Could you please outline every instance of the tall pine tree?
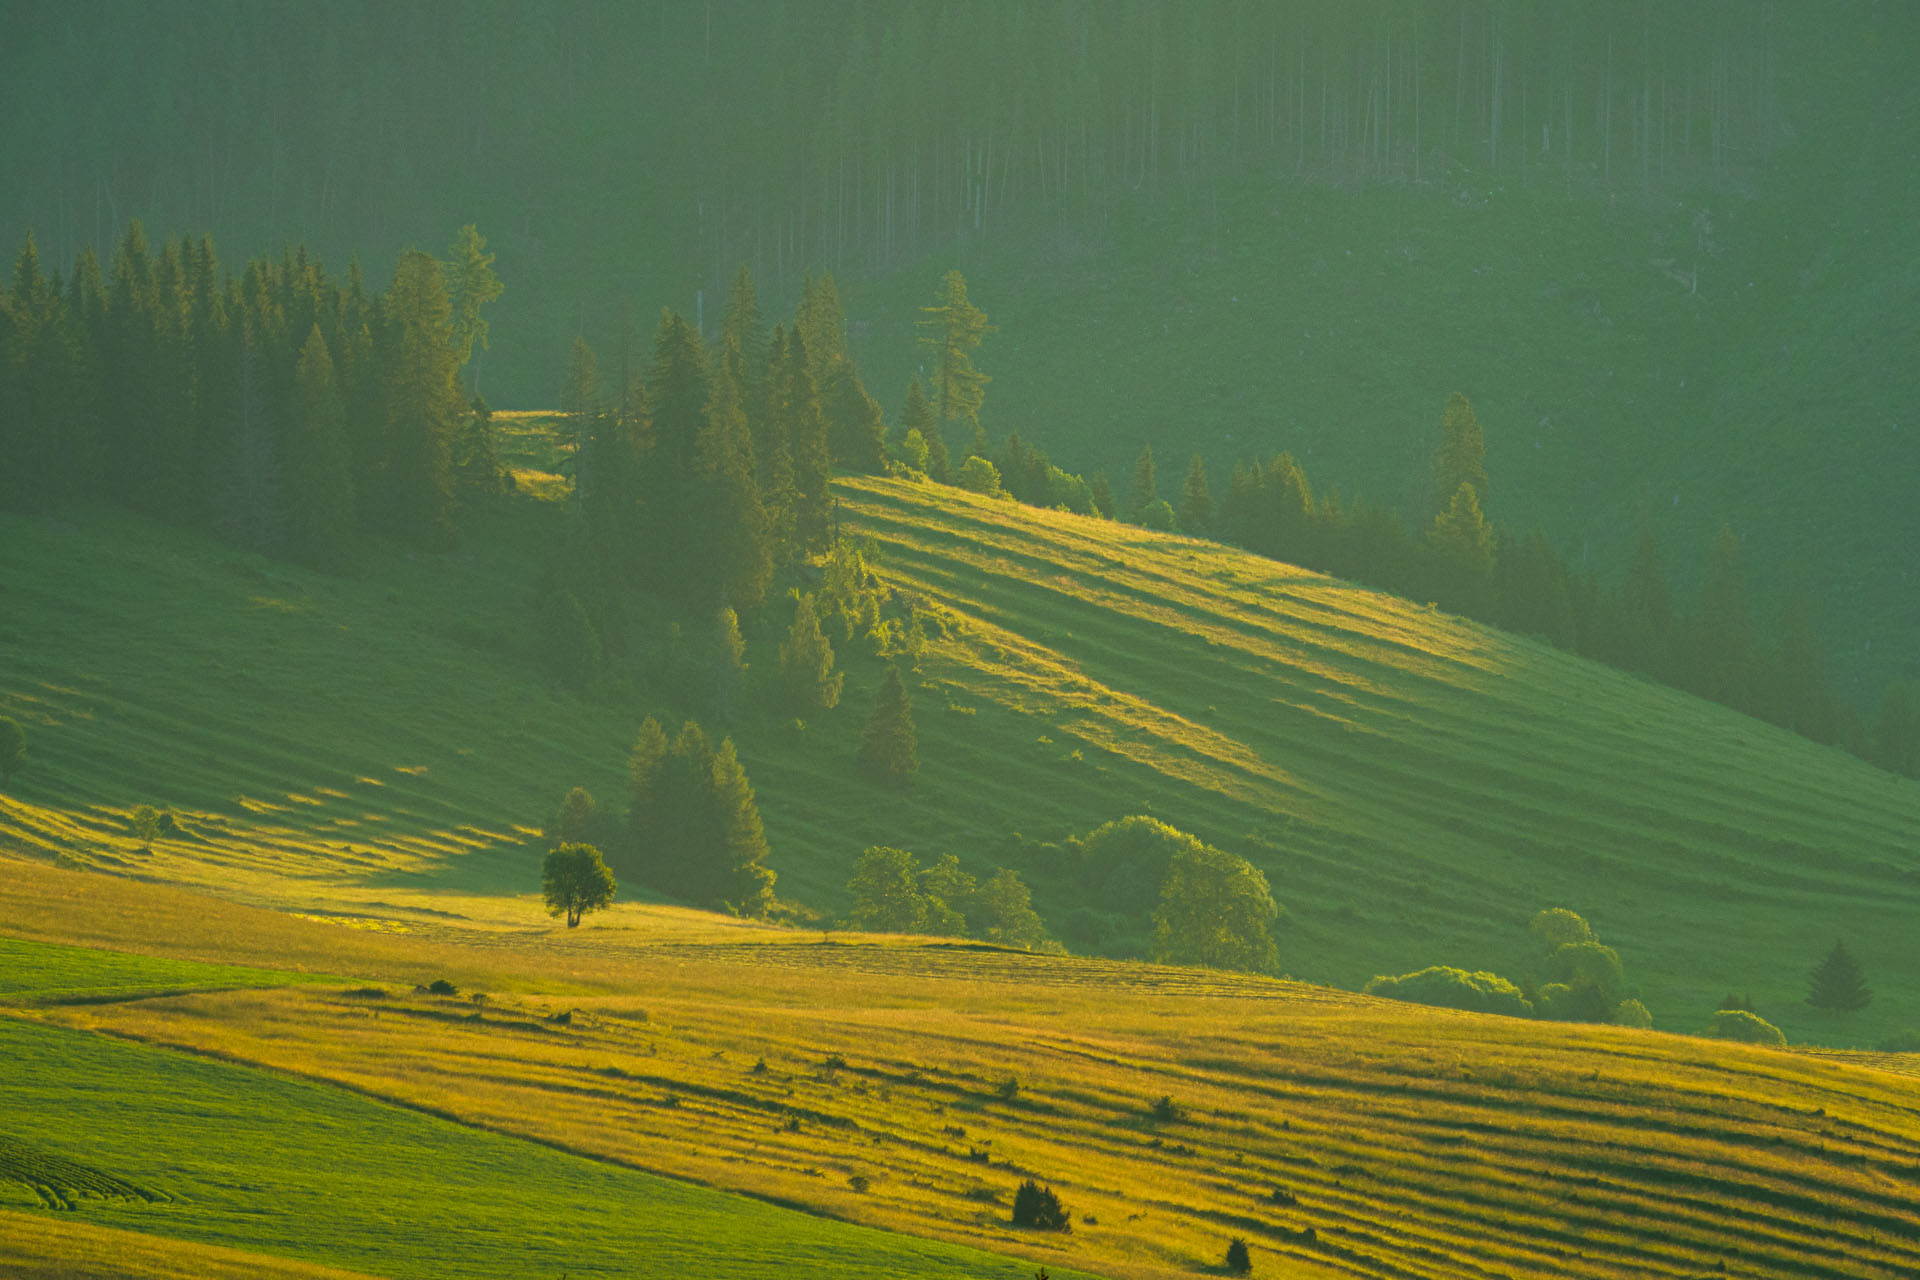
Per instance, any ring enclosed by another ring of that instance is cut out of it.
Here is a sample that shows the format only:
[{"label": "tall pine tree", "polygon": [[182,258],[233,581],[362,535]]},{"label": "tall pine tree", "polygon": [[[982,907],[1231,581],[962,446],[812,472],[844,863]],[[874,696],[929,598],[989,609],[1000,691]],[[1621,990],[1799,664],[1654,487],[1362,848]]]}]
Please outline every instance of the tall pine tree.
[{"label": "tall pine tree", "polygon": [[948,423],[958,423],[968,432],[969,440],[980,427],[978,414],[984,400],[984,388],[990,379],[973,368],[971,354],[994,329],[983,312],[969,302],[965,279],[957,269],[948,271],[941,281],[934,306],[921,308],[927,318],[919,321],[921,344],[930,351],[932,370],[932,403],[938,427],[935,434],[941,434]]},{"label": "tall pine tree", "polygon": [[1455,391],[1449,398],[1443,412],[1440,444],[1433,461],[1433,515],[1442,515],[1449,509],[1461,484],[1469,484],[1473,489],[1476,506],[1484,512],[1489,498],[1489,486],[1485,465],[1485,447],[1482,429],[1466,395]]},{"label": "tall pine tree", "polygon": [[289,420],[285,452],[288,548],[294,557],[319,568],[336,569],[346,564],[357,523],[344,409],[331,357],[318,323],[313,324],[303,345],[296,368],[293,409]]},{"label": "tall pine tree", "polygon": [[421,251],[409,250],[402,254],[385,304],[384,384],[390,455],[391,520],[394,533],[417,544],[440,547],[450,545],[454,537],[451,441],[459,426],[465,402],[459,387],[459,364],[452,337],[452,314],[437,261]]},{"label": "tall pine tree", "polygon": [[883,682],[876,694],[873,710],[865,729],[859,759],[862,770],[877,781],[890,786],[905,786],[918,771],[917,738],[911,714],[911,701],[898,667],[890,666]]}]

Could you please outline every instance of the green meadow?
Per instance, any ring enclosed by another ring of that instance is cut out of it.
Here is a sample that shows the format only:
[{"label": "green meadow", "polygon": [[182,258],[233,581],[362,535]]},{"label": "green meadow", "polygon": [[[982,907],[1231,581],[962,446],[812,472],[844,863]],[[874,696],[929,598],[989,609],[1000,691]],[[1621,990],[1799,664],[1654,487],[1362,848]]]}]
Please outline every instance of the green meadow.
[{"label": "green meadow", "polygon": [[1026,1276],[1024,1265],[947,1245],[863,1229],[463,1126],[342,1090],[10,1018],[0,1018],[0,1044],[10,1068],[0,1087],[8,1129],[0,1147],[0,1210],[51,1204],[93,1223],[383,1274],[473,1277],[682,1275],[710,1270],[722,1259],[728,1275]]}]

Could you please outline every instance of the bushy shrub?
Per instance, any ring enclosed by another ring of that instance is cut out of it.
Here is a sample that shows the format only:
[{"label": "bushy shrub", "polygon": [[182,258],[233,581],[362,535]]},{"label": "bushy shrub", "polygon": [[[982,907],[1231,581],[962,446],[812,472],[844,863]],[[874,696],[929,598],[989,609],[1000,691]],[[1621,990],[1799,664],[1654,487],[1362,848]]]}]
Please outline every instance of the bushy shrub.
[{"label": "bushy shrub", "polygon": [[1050,1186],[1044,1188],[1030,1178],[1021,1184],[1016,1192],[1012,1209],[1012,1223],[1017,1226],[1066,1232],[1071,1231],[1070,1216]]},{"label": "bushy shrub", "polygon": [[1225,1267],[1231,1274],[1242,1275],[1249,1274],[1251,1270],[1250,1252],[1245,1240],[1235,1237],[1230,1243],[1226,1252]]},{"label": "bushy shrub", "polygon": [[1490,972],[1470,972],[1446,966],[1432,966],[1416,972],[1397,976],[1376,976],[1365,987],[1366,993],[1399,1000],[1441,1007],[1522,1017],[1532,1016],[1534,1008],[1514,984]]},{"label": "bushy shrub", "polygon": [[953,480],[956,487],[987,496],[998,496],[1002,494],[1002,477],[992,461],[976,456],[971,456],[966,459]]},{"label": "bushy shrub", "polygon": [[1755,1014],[1744,1010],[1717,1010],[1710,1019],[1706,1031],[1706,1036],[1744,1043],[1778,1047],[1785,1047],[1785,1038],[1778,1028]]},{"label": "bushy shrub", "polygon": [[1642,1029],[1650,1029],[1652,1025],[1651,1015],[1645,1005],[1638,999],[1628,999],[1620,1003],[1614,1010],[1613,1021],[1618,1025]]},{"label": "bushy shrub", "polygon": [[458,995],[458,988],[449,981],[444,979],[437,979],[428,986],[428,992],[435,995],[449,996]]}]

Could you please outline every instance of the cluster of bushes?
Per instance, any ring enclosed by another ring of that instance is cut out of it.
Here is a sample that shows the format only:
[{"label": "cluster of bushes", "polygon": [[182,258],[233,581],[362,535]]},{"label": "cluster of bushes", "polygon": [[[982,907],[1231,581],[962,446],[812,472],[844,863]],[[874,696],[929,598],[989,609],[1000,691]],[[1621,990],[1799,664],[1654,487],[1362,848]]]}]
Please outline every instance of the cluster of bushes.
[{"label": "cluster of bushes", "polygon": [[1069,944],[1077,950],[1109,954],[1145,954],[1160,962],[1269,973],[1278,969],[1278,948],[1273,931],[1285,911],[1275,900],[1265,874],[1241,856],[1212,846],[1149,815],[1131,815],[1105,824],[1084,836],[1071,835],[1058,845],[1042,845],[1036,855],[1042,873],[1050,877],[1057,895],[1080,903],[1061,923]]},{"label": "cluster of bushes", "polygon": [[948,854],[922,865],[912,853],[898,848],[875,846],[862,851],[847,887],[853,902],[846,921],[856,929],[972,938],[1037,950],[1059,950],[1031,905],[1031,893],[1015,871],[1001,867],[984,882],[962,869],[956,856]]},{"label": "cluster of bushes", "polygon": [[1534,973],[1523,987],[1489,972],[1471,972],[1439,965],[1398,976],[1376,976],[1365,986],[1366,993],[1435,1006],[1524,1017],[1649,1027],[1652,1019],[1644,1005],[1625,984],[1618,952],[1600,943],[1585,919],[1568,909],[1554,908],[1536,913],[1528,927],[1538,946]]}]

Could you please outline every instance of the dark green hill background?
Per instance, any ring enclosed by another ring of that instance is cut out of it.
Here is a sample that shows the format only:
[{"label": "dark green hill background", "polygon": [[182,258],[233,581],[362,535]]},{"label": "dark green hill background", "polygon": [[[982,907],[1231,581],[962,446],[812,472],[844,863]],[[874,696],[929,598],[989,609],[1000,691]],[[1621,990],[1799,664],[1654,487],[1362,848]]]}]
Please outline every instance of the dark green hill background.
[{"label": "dark green hill background", "polygon": [[9,4],[0,49],[0,239],[35,230],[51,263],[141,217],[153,233],[211,230],[229,262],[301,240],[338,268],[357,250],[378,278],[407,243],[437,251],[468,220],[489,236],[504,281],[481,388],[505,407],[553,404],[567,342],[581,329],[605,349],[630,308],[642,333],[661,304],[716,320],[723,281],[744,260],[781,311],[807,268],[836,272],[868,383],[896,410],[914,360],[910,324],[940,271],[957,263],[1001,332],[981,351],[992,431],[1020,430],[1073,469],[1118,471],[1150,440],[1171,474],[1198,448],[1223,480],[1232,456],[1291,448],[1317,482],[1418,508],[1428,442],[1447,392],[1466,390],[1487,427],[1497,518],[1545,528],[1574,561],[1614,570],[1632,509],[1652,510],[1683,582],[1722,519],[1740,531],[1763,616],[1796,579],[1815,589],[1844,687],[1863,700],[1920,666],[1920,418],[1915,376],[1920,257],[1909,241],[1920,140],[1911,65],[1920,19],[1909,5],[1472,3],[874,3],[430,4]]}]

